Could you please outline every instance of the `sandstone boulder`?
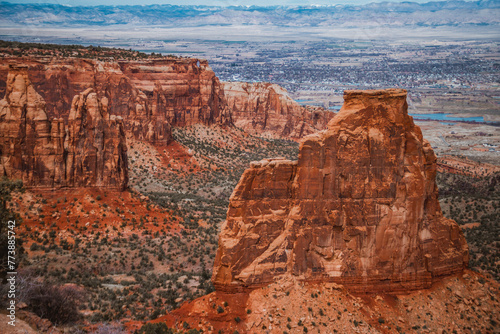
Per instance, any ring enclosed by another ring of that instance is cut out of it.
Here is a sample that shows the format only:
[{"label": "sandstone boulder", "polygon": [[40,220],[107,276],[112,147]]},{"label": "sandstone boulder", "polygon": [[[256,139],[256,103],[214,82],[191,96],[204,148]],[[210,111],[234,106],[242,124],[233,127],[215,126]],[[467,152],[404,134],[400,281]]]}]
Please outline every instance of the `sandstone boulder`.
[{"label": "sandstone boulder", "polygon": [[356,291],[399,291],[429,287],[435,277],[462,271],[468,262],[468,248],[462,232],[455,222],[443,217],[438,200],[438,190],[435,182],[436,170],[436,156],[407,112],[406,91],[398,89],[368,91],[346,91],[344,95],[345,102],[339,114],[329,122],[328,129],[305,138],[301,142],[298,161],[275,160],[270,159],[255,163],[243,174],[231,197],[226,221],[222,226],[212,279],[217,290],[234,291],[266,285],[281,275],[292,275],[302,281],[328,281],[342,284]]}]

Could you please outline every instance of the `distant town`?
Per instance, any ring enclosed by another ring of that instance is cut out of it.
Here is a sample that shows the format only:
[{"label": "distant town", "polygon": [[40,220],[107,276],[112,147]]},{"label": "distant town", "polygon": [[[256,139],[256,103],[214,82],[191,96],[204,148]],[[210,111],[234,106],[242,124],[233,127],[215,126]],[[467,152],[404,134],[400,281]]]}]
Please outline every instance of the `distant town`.
[{"label": "distant town", "polygon": [[500,55],[498,43],[462,42],[406,43],[361,42],[339,41],[280,43],[258,43],[246,42],[238,44],[225,44],[226,48],[218,48],[219,53],[207,52],[206,56],[210,61],[212,67],[221,80],[230,81],[267,81],[279,84],[287,89],[291,95],[303,103],[320,105],[324,107],[335,107],[343,103],[335,95],[341,95],[345,89],[364,89],[390,87],[401,87],[409,90],[410,108],[417,112],[436,112],[445,110],[455,112],[488,114],[500,116]]}]

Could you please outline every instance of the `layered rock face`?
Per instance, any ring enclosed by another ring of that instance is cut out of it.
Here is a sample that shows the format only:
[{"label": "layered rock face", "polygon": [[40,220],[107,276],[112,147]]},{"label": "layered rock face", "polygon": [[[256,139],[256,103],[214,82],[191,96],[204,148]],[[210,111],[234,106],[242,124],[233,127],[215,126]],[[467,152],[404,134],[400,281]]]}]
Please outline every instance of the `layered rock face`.
[{"label": "layered rock face", "polygon": [[29,79],[27,66],[11,66],[6,83],[6,91],[4,99],[0,101],[0,174],[13,179],[22,179],[26,187],[80,187],[93,186],[120,189],[126,188],[128,180],[126,145],[123,123],[120,117],[112,116],[106,111],[107,99],[99,99],[91,88],[74,97],[67,127],[62,118],[47,119],[46,104]]},{"label": "layered rock face", "polygon": [[406,91],[393,89],[372,91],[346,91],[344,95],[345,102],[340,112],[328,125],[328,129],[305,138],[301,142],[298,161],[271,159],[255,163],[245,171],[231,197],[226,221],[222,227],[212,280],[217,290],[234,291],[266,285],[281,275],[292,275],[302,281],[329,281],[343,284],[356,291],[399,291],[429,287],[434,277],[462,271],[468,262],[468,248],[462,232],[455,222],[443,217],[438,200],[438,190],[435,182],[436,168],[436,156],[407,112]]},{"label": "layered rock face", "polygon": [[254,135],[261,136],[297,139],[324,129],[334,114],[319,107],[303,107],[294,101],[282,87],[268,83],[245,83],[239,82],[221,83],[205,60],[182,58],[149,59],[141,61],[103,61],[92,59],[68,58],[4,58],[0,68],[0,97],[4,92],[9,65],[26,64],[29,76],[34,88],[46,102],[46,112],[49,118],[62,118],[67,121],[74,96],[92,87],[99,99],[108,99],[108,112],[112,115],[122,116],[127,133],[138,139],[154,143],[167,144],[171,139],[171,126],[188,126],[196,123],[229,125],[233,124]]},{"label": "layered rock face", "polygon": [[321,108],[306,107],[302,107],[289,96],[286,90],[276,84],[264,83],[224,82],[224,91],[228,105],[232,112],[233,121],[236,126],[246,131],[255,135],[274,136],[297,139],[324,129],[334,114]]},{"label": "layered rock face", "polygon": [[66,159],[66,177],[69,186],[82,186],[113,187],[125,189],[128,181],[128,168],[127,149],[122,118],[119,116],[111,115],[107,112],[108,102],[105,98],[99,99],[93,89],[89,89],[74,97],[69,117],[67,135],[65,139]]},{"label": "layered rock face", "polygon": [[73,97],[89,88],[93,88],[98,98],[108,100],[108,112],[112,115],[122,116],[127,130],[137,138],[155,142],[167,143],[171,138],[171,126],[184,126],[196,123],[213,124],[231,124],[231,116],[226,104],[222,85],[205,60],[189,59],[154,59],[142,61],[110,61],[88,60],[73,58],[42,60],[9,58],[0,67],[0,87],[7,74],[7,64],[27,64],[30,78],[35,89],[46,102],[46,110],[49,117],[68,119]]},{"label": "layered rock face", "polygon": [[120,66],[124,75],[129,78],[132,85],[147,96],[148,111],[153,118],[165,118],[172,126],[183,126],[201,123],[208,125],[213,124],[231,124],[231,116],[225,100],[223,87],[208,64],[207,60],[190,59],[185,58],[181,59],[151,60],[144,62],[120,62]]}]

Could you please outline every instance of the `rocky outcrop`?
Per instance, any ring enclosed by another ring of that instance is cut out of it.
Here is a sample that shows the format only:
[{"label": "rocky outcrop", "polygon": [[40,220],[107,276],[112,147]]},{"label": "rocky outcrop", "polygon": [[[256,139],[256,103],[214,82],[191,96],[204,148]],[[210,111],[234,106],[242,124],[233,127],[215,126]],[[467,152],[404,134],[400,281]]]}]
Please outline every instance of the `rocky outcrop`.
[{"label": "rocky outcrop", "polygon": [[122,119],[120,116],[111,115],[107,112],[108,102],[105,97],[100,101],[93,89],[89,88],[84,92],[74,97],[68,121],[68,131],[65,139],[66,157],[66,177],[69,185],[83,187],[89,186],[125,188],[128,182],[127,149]]},{"label": "rocky outcrop", "polygon": [[154,142],[168,143],[171,138],[171,126],[184,126],[196,123],[211,124],[232,124],[231,115],[226,104],[222,85],[205,60],[183,58],[179,59],[174,58],[152,59],[140,61],[103,61],[91,59],[65,58],[42,59],[26,58],[8,58],[0,66],[0,91],[2,85],[2,81],[6,80],[8,64],[25,64],[34,88],[46,102],[46,111],[49,117],[68,119],[73,97],[89,88],[93,88],[99,99],[108,99],[108,114],[123,117],[126,130],[137,138]]},{"label": "rocky outcrop", "polygon": [[379,293],[375,291],[362,297],[339,284],[334,283],[302,282],[292,277],[283,276],[268,286],[241,293],[226,293],[222,291],[216,291],[189,302],[185,302],[176,310],[171,311],[152,322],[165,322],[169,328],[181,331],[187,327],[205,332],[248,333],[282,333],[285,327],[292,327],[288,333],[308,333],[304,328],[313,328],[313,332],[318,334],[347,333],[418,333],[424,319],[432,317],[432,321],[426,321],[426,330],[430,333],[461,332],[461,328],[471,328],[470,332],[478,332],[495,333],[500,316],[500,303],[497,297],[500,292],[500,284],[496,280],[467,269],[461,273],[442,278],[429,289],[398,293]]},{"label": "rocky outcrop", "polygon": [[231,116],[226,104],[223,87],[208,64],[206,60],[183,58],[181,59],[166,59],[150,60],[142,62],[120,62],[120,66],[123,73],[134,87],[148,96],[147,101],[148,111],[152,117],[158,117],[166,119],[173,126],[185,126],[200,123],[208,125],[213,124],[231,124]]},{"label": "rocky outcrop", "polygon": [[98,98],[96,93],[90,88],[74,98],[67,126],[62,118],[47,119],[46,104],[29,79],[27,66],[11,66],[7,80],[5,97],[0,102],[0,174],[13,179],[22,179],[26,187],[84,187],[91,186],[121,189],[127,188],[128,177],[125,135],[121,118],[109,115],[107,111],[107,100]]},{"label": "rocky outcrop", "polygon": [[436,157],[431,147],[407,112],[406,91],[392,89],[371,91],[346,91],[344,95],[345,102],[340,112],[328,125],[328,129],[305,138],[301,142],[298,161],[270,159],[255,163],[243,174],[231,197],[226,221],[222,227],[212,280],[217,290],[234,291],[267,285],[279,276],[290,275],[302,281],[327,281],[343,284],[356,291],[399,291],[429,287],[435,277],[462,271],[468,262],[468,248],[462,232],[455,222],[443,217],[438,200],[438,190],[435,182],[436,168]]},{"label": "rocky outcrop", "polygon": [[34,88],[45,102],[48,118],[61,118],[67,121],[74,96],[90,88],[94,89],[98,99],[108,99],[108,114],[122,117],[127,133],[138,139],[154,143],[167,144],[171,139],[171,126],[187,126],[199,123],[207,125],[215,124],[228,125],[234,124],[252,134],[259,136],[297,139],[324,129],[334,114],[319,107],[303,107],[293,100],[283,88],[276,84],[264,83],[220,82],[206,60],[183,58],[169,58],[137,60],[102,60],[74,58],[4,58],[0,68],[0,97],[5,86],[9,65],[26,64],[29,76]]},{"label": "rocky outcrop", "polygon": [[287,91],[277,84],[264,83],[224,82],[224,90],[228,105],[232,112],[233,121],[236,126],[254,135],[298,139],[324,129],[334,114],[331,112],[318,107],[302,107],[288,95]]}]

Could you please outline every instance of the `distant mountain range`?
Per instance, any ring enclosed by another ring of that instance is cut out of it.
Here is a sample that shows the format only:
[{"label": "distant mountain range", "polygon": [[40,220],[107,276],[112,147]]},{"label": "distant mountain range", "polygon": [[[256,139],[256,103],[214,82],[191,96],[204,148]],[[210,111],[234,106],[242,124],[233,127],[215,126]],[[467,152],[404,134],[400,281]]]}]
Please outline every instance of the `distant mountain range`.
[{"label": "distant mountain range", "polygon": [[396,26],[446,26],[469,25],[498,25],[500,21],[500,0],[489,0],[485,1],[443,1],[423,3],[408,2],[394,3],[387,2],[362,5],[302,6],[272,6],[268,7],[244,6],[230,7],[155,5],[135,6],[79,6],[75,7],[49,4],[16,4],[0,2],[0,25],[5,27],[11,25],[70,26],[107,26],[124,24],[133,25],[147,25],[192,27],[212,25],[269,25],[294,27],[363,26],[376,22],[383,25]]}]

